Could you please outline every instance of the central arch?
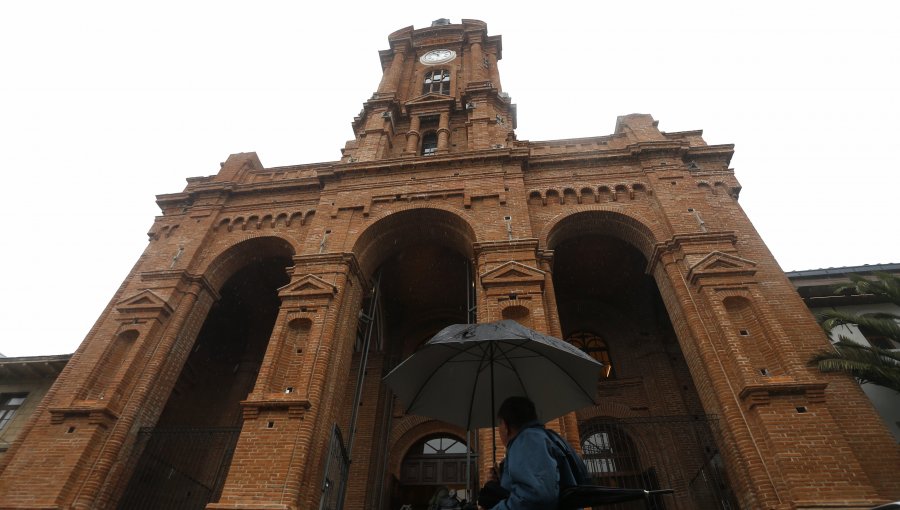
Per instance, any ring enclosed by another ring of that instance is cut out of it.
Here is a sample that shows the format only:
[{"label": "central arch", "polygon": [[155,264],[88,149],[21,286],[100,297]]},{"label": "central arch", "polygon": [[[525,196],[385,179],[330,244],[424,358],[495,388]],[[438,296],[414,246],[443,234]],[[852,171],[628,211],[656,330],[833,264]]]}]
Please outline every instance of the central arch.
[{"label": "central arch", "polygon": [[356,255],[363,273],[370,278],[382,262],[393,254],[400,252],[412,245],[425,241],[435,243],[452,249],[471,260],[474,256],[473,245],[479,238],[472,223],[454,210],[431,206],[429,207],[410,207],[390,212],[369,225],[357,238],[351,250]]},{"label": "central arch", "polygon": [[547,223],[540,234],[540,244],[550,250],[554,250],[559,244],[574,237],[589,233],[601,233],[615,237],[628,243],[636,248],[649,260],[655,246],[664,235],[659,226],[646,219],[628,214],[618,208],[607,206],[592,206],[571,214],[561,214]]},{"label": "central arch", "polygon": [[[361,302],[360,334],[353,357],[353,375],[363,374],[364,381],[355,394],[364,396],[357,409],[352,401],[344,413],[349,416],[359,409],[359,415],[368,414],[355,422],[357,438],[353,441],[352,462],[345,508],[385,508],[405,497],[422,498],[424,491],[435,489],[426,483],[402,483],[402,470],[389,468],[388,461],[404,455],[390,438],[404,420],[402,410],[395,407],[391,393],[382,382],[382,377],[413,352],[438,331],[448,325],[472,321],[474,244],[477,239],[476,228],[457,211],[433,207],[411,207],[387,214],[368,225],[355,241],[352,250],[356,256],[363,274],[372,284],[373,290]],[[449,466],[456,460],[442,459],[439,464]]]}]

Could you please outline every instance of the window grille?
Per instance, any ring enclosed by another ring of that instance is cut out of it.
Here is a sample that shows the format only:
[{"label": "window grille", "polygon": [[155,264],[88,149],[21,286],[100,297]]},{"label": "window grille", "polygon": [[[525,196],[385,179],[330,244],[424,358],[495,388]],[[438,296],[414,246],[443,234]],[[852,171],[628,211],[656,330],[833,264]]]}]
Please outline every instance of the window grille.
[{"label": "window grille", "polygon": [[422,156],[430,156],[436,154],[438,142],[437,135],[434,131],[425,135],[422,140]]},{"label": "window grille", "polygon": [[0,430],[4,429],[14,416],[25,400],[27,394],[23,393],[19,394],[6,394],[0,395]]},{"label": "window grille", "polygon": [[423,94],[434,93],[445,95],[450,95],[450,75],[448,70],[441,69],[441,70],[428,71],[425,76],[423,88]]},{"label": "window grille", "polygon": [[574,332],[567,337],[567,341],[574,346],[578,348],[603,364],[603,368],[600,375],[604,378],[608,378],[612,377],[612,365],[607,344],[600,336],[590,332]]}]

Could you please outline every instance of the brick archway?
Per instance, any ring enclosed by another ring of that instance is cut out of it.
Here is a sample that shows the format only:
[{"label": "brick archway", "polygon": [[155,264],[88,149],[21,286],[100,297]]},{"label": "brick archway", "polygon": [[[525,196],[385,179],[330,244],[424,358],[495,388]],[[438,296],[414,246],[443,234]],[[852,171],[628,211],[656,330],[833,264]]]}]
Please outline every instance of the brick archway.
[{"label": "brick archway", "polygon": [[[439,421],[418,417],[409,416],[396,426],[390,442],[387,479],[392,479],[390,499],[394,506],[404,504],[422,505],[439,490],[454,489],[460,491],[460,497],[469,497],[468,492],[461,492],[468,487],[474,487],[477,479],[473,478],[470,486],[466,476],[477,477],[477,452],[470,457],[460,450],[460,444],[472,449],[469,439],[463,429]],[[422,450],[423,445],[432,445],[438,442],[445,447],[448,439],[455,449],[446,451]]]},{"label": "brick archway", "polygon": [[296,253],[295,246],[289,240],[279,236],[266,235],[245,239],[229,246],[216,255],[202,271],[213,289],[219,290],[230,277],[240,269],[254,260],[267,256],[292,258]]},{"label": "brick archway", "polygon": [[624,212],[622,208],[606,206],[590,206],[576,212],[561,214],[547,223],[540,234],[540,245],[552,250],[561,243],[574,237],[588,233],[609,235],[619,238],[635,247],[649,260],[655,245],[664,235],[660,226],[641,217]]},{"label": "brick archway", "polygon": [[430,207],[406,207],[386,214],[365,228],[356,239],[351,250],[358,258],[363,274],[370,277],[379,265],[391,255],[400,251],[412,244],[427,241],[434,242],[449,248],[472,260],[474,256],[472,245],[480,239],[475,227],[457,211],[448,208]]},{"label": "brick archway", "polygon": [[465,439],[467,434],[463,429],[440,421],[411,416],[406,418],[407,422],[403,424],[399,424],[392,435],[390,446],[390,453],[388,463],[390,473],[399,478],[402,463],[410,448],[425,437],[440,434],[446,434]]}]

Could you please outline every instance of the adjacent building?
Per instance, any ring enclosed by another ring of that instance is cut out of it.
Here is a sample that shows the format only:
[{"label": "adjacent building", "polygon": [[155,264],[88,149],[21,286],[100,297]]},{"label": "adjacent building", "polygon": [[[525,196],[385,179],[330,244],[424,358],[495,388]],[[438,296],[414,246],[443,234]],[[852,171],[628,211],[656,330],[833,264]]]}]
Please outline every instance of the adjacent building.
[{"label": "adjacent building", "polygon": [[[874,264],[861,266],[832,268],[800,271],[786,273],[807,305],[814,314],[833,309],[856,314],[880,312],[900,315],[900,307],[877,296],[836,293],[834,288],[851,283],[847,276],[851,274],[875,279],[875,273],[900,274],[900,264]],[[874,405],[897,441],[900,441],[900,394],[892,390],[871,384],[863,384],[862,388]],[[840,335],[862,344],[884,349],[900,350],[900,345],[890,339],[862,331],[855,325],[847,325],[834,328],[832,341],[837,341]]]},{"label": "adjacent building", "polygon": [[40,403],[70,358],[70,355],[35,356],[27,357],[4,357],[0,354],[0,460],[4,457],[11,444],[26,430],[30,418],[38,409]]}]

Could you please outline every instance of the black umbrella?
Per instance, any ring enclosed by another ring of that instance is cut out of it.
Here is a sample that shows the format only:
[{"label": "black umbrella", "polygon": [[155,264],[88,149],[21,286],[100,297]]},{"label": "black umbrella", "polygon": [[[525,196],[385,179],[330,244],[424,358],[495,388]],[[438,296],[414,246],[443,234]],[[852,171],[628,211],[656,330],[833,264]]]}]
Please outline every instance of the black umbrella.
[{"label": "black umbrella", "polygon": [[561,340],[539,333],[510,320],[480,324],[459,324],[446,327],[386,376],[385,381],[399,398],[407,413],[430,417],[461,426],[468,430],[494,426],[497,407],[509,396],[526,396],[535,403],[539,419],[545,422],[569,412],[594,404],[598,378],[602,365],[580,350]]}]

